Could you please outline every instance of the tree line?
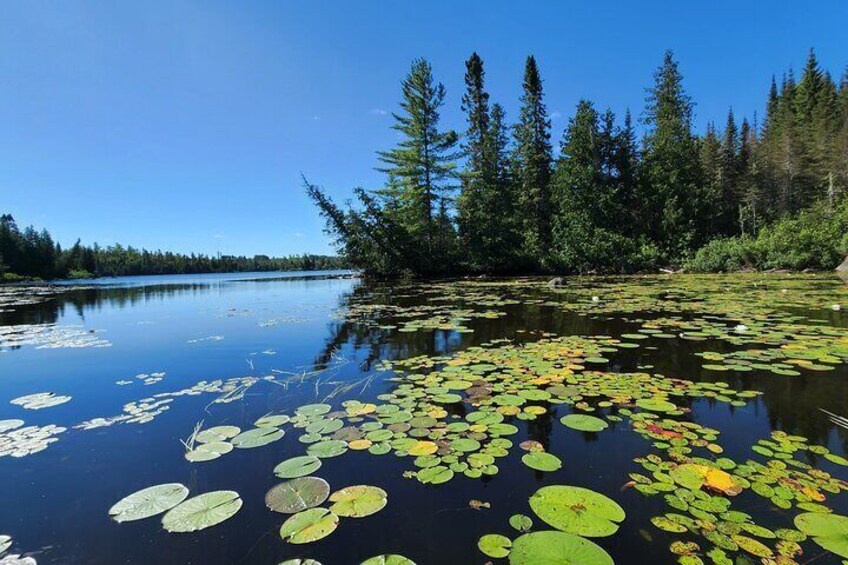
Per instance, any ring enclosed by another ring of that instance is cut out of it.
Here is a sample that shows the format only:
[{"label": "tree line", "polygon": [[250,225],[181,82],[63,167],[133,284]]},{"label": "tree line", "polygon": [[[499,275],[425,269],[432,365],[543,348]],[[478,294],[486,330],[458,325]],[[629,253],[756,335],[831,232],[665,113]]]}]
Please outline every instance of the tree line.
[{"label": "tree line", "polygon": [[54,241],[47,229],[40,231],[31,226],[19,229],[12,215],[5,214],[0,217],[0,280],[15,280],[19,278],[85,278],[93,276],[108,276],[236,272],[310,270],[346,268],[346,261],[340,257],[308,254],[277,258],[260,255],[252,257],[226,255],[217,257],[200,254],[186,254],[138,249],[131,246],[113,245],[105,247],[82,245],[79,240],[72,246],[66,249]]},{"label": "tree line", "polygon": [[308,193],[327,221],[327,229],[352,265],[377,275],[522,272],[628,272],[689,264],[707,243],[731,239],[754,240],[780,222],[792,221],[803,211],[814,215],[810,225],[842,221],[848,182],[848,69],[838,84],[820,66],[812,49],[799,80],[790,69],[778,82],[773,77],[762,120],[739,118],[730,110],[721,128],[711,122],[702,136],[693,131],[693,101],[685,91],[678,63],[669,50],[655,73],[640,117],[643,131],[640,140],[629,109],[621,119],[609,109],[598,109],[590,100],[580,100],[555,150],[540,70],[533,55],[526,59],[518,119],[510,125],[502,105],[491,102],[486,86],[483,59],[475,52],[465,63],[465,90],[461,101],[467,124],[461,134],[439,125],[446,89],[434,79],[430,63],[417,58],[402,83],[402,99],[392,127],[401,135],[397,147],[377,153],[387,181],[377,190],[354,189],[355,205],[339,206],[320,188],[303,179]]}]

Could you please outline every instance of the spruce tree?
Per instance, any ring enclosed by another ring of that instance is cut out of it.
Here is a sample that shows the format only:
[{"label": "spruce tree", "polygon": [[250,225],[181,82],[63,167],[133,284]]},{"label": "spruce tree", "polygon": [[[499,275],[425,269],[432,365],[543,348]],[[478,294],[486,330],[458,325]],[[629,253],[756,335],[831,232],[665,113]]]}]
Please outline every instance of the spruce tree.
[{"label": "spruce tree", "polygon": [[523,223],[522,233],[526,250],[532,258],[539,260],[549,251],[551,242],[551,213],[550,182],[552,158],[552,150],[550,140],[550,122],[544,102],[542,81],[535,58],[531,55],[526,60],[519,121],[515,128],[516,147],[514,156],[519,194],[519,201]]},{"label": "spruce tree", "polygon": [[704,204],[700,191],[698,154],[691,128],[693,104],[683,87],[683,78],[671,51],[666,51],[662,65],[655,74],[655,84],[648,91],[644,121],[647,128],[644,144],[644,158],[641,187],[642,195],[651,214],[646,218],[650,232],[670,261],[677,261],[687,252],[703,241],[699,222]]},{"label": "spruce tree", "polygon": [[606,203],[599,201],[602,197],[600,193],[604,176],[599,139],[599,117],[591,102],[582,99],[578,104],[575,115],[570,119],[560,146],[560,156],[557,162],[552,183],[552,198],[555,205],[555,213],[553,217],[553,247],[556,264],[562,269],[582,271],[588,267],[592,260],[591,246],[594,229],[598,224]]},{"label": "spruce tree", "polygon": [[630,237],[636,236],[638,232],[641,232],[640,221],[643,215],[638,198],[638,178],[640,157],[630,111],[628,108],[625,114],[623,127],[618,131],[617,138],[616,169],[618,173],[618,186],[616,200],[619,210],[618,223],[623,233]]},{"label": "spruce tree", "polygon": [[705,209],[705,216],[706,224],[704,228],[712,237],[721,234],[724,217],[722,204],[722,145],[713,123],[709,123],[704,135],[699,141],[699,152],[700,166],[702,173],[702,193],[705,200],[709,204]]},{"label": "spruce tree", "polygon": [[485,201],[487,189],[491,188],[493,171],[489,151],[491,144],[488,138],[490,133],[488,100],[489,96],[484,87],[484,76],[483,61],[475,51],[465,63],[466,69],[465,78],[466,90],[462,98],[462,110],[466,113],[467,127],[462,146],[466,157],[466,166],[462,174],[462,189],[457,203],[459,232],[464,247],[468,255],[467,261],[474,270],[482,269],[488,254],[485,244],[487,221]]},{"label": "spruce tree", "polygon": [[719,192],[717,201],[708,203],[719,210],[718,222],[716,227],[718,235],[734,235],[738,213],[738,189],[737,185],[739,174],[739,135],[732,109],[728,113],[727,121],[721,142],[719,172]]}]

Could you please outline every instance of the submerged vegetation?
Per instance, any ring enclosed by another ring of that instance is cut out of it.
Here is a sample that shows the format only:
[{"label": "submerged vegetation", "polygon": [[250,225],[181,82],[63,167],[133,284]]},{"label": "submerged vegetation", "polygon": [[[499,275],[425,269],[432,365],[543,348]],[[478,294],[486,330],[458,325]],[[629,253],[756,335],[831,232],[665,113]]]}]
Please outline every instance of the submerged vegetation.
[{"label": "submerged vegetation", "polygon": [[534,56],[527,57],[519,115],[510,125],[501,104],[490,104],[482,58],[475,52],[467,61],[462,107],[468,121],[461,134],[440,125],[440,113],[447,95],[426,60],[416,59],[402,83],[403,96],[393,127],[402,139],[395,148],[379,153],[388,180],[377,190],[355,189],[356,206],[339,207],[322,189],[305,181],[307,191],[327,221],[327,229],[352,265],[375,275],[541,272],[631,272],[683,266],[698,271],[736,270],[746,268],[833,269],[847,252],[845,199],[848,185],[848,73],[836,84],[811,52],[799,81],[789,71],[779,83],[773,77],[762,122],[740,121],[730,110],[722,132],[711,123],[702,135],[693,131],[694,103],[686,93],[678,63],[668,51],[655,75],[640,120],[644,127],[641,143],[629,109],[619,121],[611,110],[601,111],[588,100],[580,100],[555,152],[540,70]]}]

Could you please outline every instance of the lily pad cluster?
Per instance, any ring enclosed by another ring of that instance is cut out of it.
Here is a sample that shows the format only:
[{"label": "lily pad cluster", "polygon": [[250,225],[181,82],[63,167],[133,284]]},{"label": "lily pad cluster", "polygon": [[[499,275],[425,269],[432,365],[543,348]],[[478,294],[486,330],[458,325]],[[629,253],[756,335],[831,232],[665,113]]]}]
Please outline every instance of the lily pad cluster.
[{"label": "lily pad cluster", "polygon": [[72,396],[60,395],[50,392],[44,392],[42,393],[36,393],[23,396],[14,399],[10,401],[11,404],[16,405],[28,410],[38,410],[52,407],[60,405],[70,401]]},{"label": "lily pad cluster", "polygon": [[[378,487],[366,485],[355,485],[343,488],[330,494],[329,484],[321,478],[308,476],[293,479],[282,483],[272,488],[266,495],[266,504],[271,510],[292,515],[284,521],[280,529],[280,536],[290,544],[305,544],[320,540],[329,535],[337,528],[341,517],[350,518],[363,518],[377,513],[386,506],[388,497],[386,492]],[[327,509],[319,506],[329,499],[332,504]]]},{"label": "lily pad cluster", "polygon": [[0,420],[0,457],[7,456],[18,458],[34,454],[47,449],[49,445],[58,441],[58,435],[68,431],[65,427],[52,424],[41,426],[32,425],[24,427],[25,421],[18,419]]},{"label": "lily pad cluster", "polygon": [[13,543],[12,537],[8,535],[0,535],[0,565],[36,565],[37,563],[35,559],[31,557],[25,557],[19,554],[12,554],[7,552]]},{"label": "lily pad cluster", "polygon": [[168,483],[145,488],[129,495],[114,504],[109,510],[108,515],[118,523],[146,519],[164,513],[161,522],[164,529],[170,532],[181,533],[199,531],[213,526],[225,521],[237,513],[243,503],[237,492],[225,490],[208,492],[189,498],[189,489],[180,483]]},{"label": "lily pad cluster", "polygon": [[51,323],[44,324],[24,324],[4,326],[0,326],[0,348],[14,348],[30,346],[36,349],[81,348],[100,348],[112,346],[109,341],[99,337],[97,332],[80,326],[61,326]]},{"label": "lily pad cluster", "polygon": [[[707,558],[717,565],[731,565],[735,555],[747,555],[767,562],[794,563],[803,550],[800,544],[811,534],[800,525],[819,521],[812,514],[830,515],[831,509],[824,504],[828,496],[848,489],[847,483],[795,457],[803,453],[825,457],[830,454],[832,462],[842,465],[841,457],[835,456],[822,446],[809,445],[806,438],[775,431],[768,440],[761,440],[752,449],[759,455],[768,459],[765,463],[751,459],[740,464],[727,457],[715,457],[723,450],[715,443],[703,443],[717,440],[718,431],[703,429],[697,434],[698,424],[682,422],[676,429],[669,420],[658,422],[662,428],[641,432],[650,437],[676,432],[677,445],[666,449],[669,460],[652,453],[637,460],[650,475],[631,473],[631,485],[647,496],[661,495],[672,511],[651,519],[654,526],[666,532],[701,536],[703,543],[677,541],[669,548],[684,564],[697,564]],[[795,517],[795,530],[790,525],[772,530],[756,523],[751,515],[734,507],[735,498],[745,492],[764,498],[778,513],[795,508],[807,512]],[[838,542],[825,541],[819,545],[844,557]],[[701,447],[705,457],[693,451]]]},{"label": "lily pad cluster", "polygon": [[513,540],[503,534],[486,534],[478,540],[478,547],[482,553],[493,558],[508,558],[511,565],[532,565],[542,563],[577,563],[589,565],[613,565],[613,560],[601,546],[586,538],[595,537],[606,537],[614,534],[625,517],[625,512],[616,502],[602,494],[581,487],[560,485],[542,487],[530,497],[530,507],[540,520],[556,530],[530,531],[534,523],[528,516],[516,515],[510,519],[510,525],[523,534]]}]

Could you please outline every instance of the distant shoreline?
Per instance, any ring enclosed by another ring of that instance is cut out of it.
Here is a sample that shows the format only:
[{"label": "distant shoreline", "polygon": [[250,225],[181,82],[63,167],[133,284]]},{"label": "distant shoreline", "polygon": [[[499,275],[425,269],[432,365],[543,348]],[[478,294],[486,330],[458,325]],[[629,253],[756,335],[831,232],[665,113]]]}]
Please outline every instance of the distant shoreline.
[{"label": "distant shoreline", "polygon": [[234,282],[248,282],[282,280],[324,279],[351,279],[360,277],[360,272],[353,270],[319,270],[305,271],[293,270],[291,271],[244,271],[201,273],[172,273],[137,275],[119,275],[96,277],[81,279],[54,279],[50,280],[30,279],[11,281],[0,281],[0,288],[9,287],[30,287],[63,289],[85,287],[102,288],[124,285],[128,279],[149,279],[169,277],[194,277],[224,280]]}]

